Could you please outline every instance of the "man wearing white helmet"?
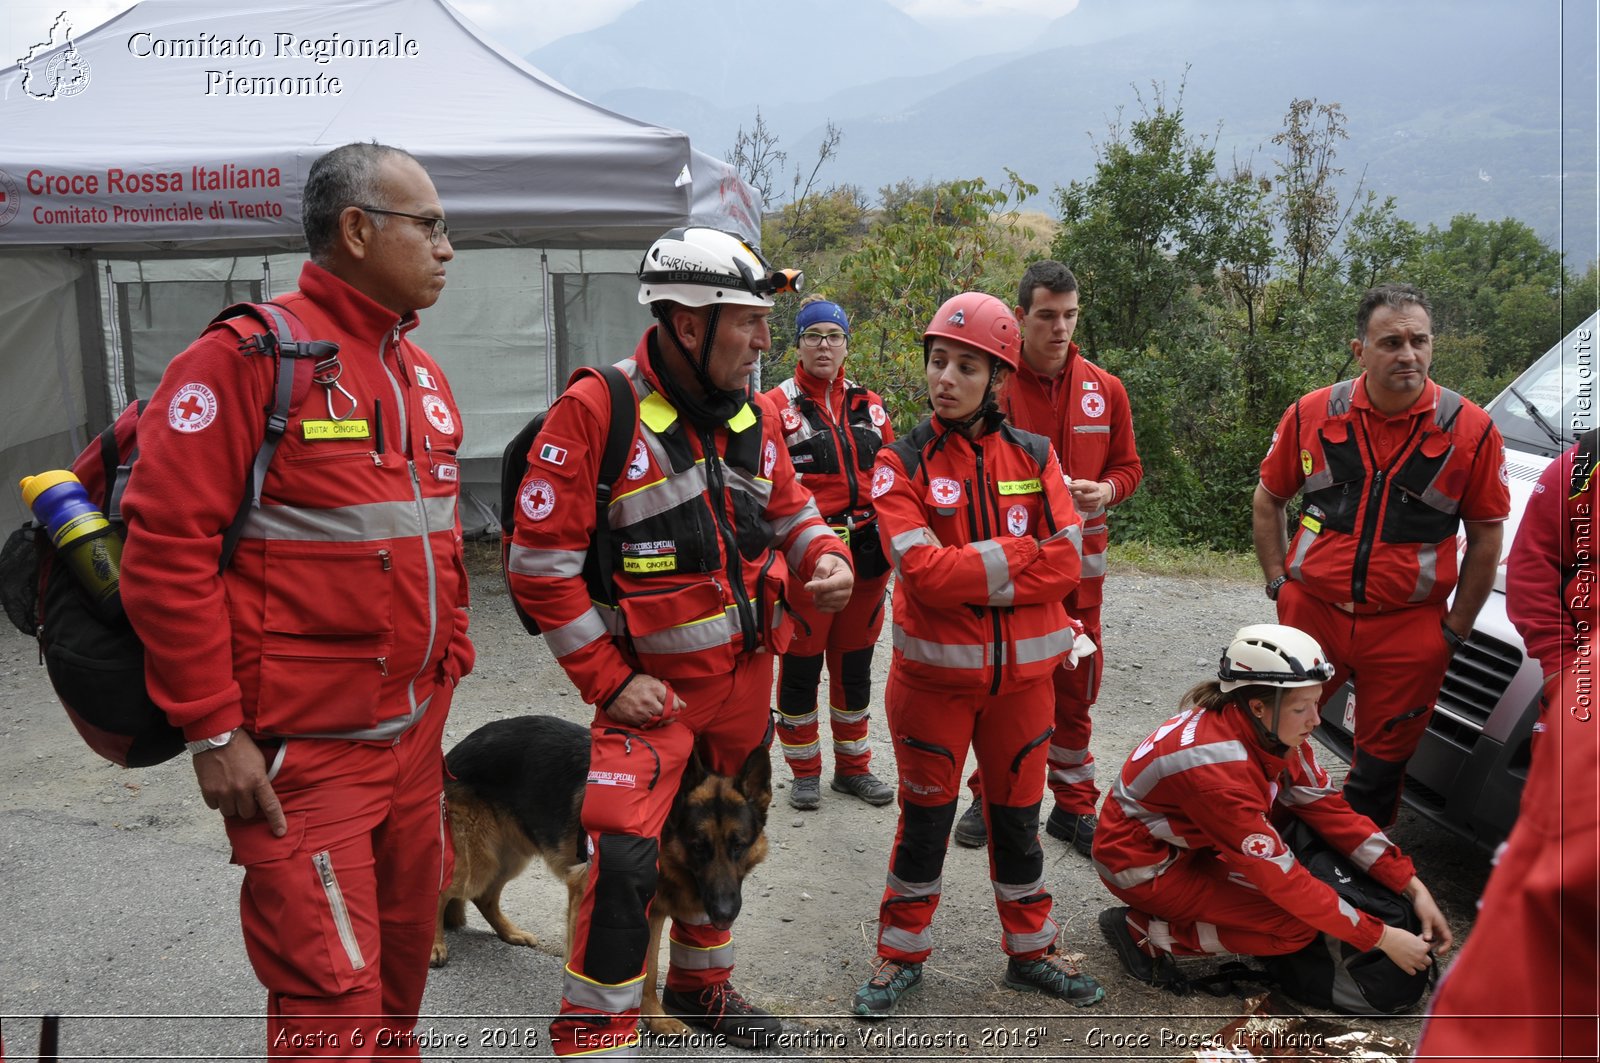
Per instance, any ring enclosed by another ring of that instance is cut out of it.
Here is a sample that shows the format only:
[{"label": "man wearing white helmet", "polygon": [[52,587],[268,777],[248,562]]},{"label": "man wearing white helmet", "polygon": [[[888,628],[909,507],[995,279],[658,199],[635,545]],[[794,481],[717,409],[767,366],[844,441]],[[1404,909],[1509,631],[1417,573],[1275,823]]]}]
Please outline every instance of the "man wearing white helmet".
[{"label": "man wearing white helmet", "polygon": [[[1194,686],[1182,699],[1183,711],[1156,730],[1132,752],[1101,811],[1092,857],[1107,888],[1130,906],[1106,909],[1099,924],[1130,976],[1155,986],[1177,981],[1171,957],[1232,953],[1267,957],[1297,952],[1322,931],[1363,951],[1379,948],[1401,969],[1414,974],[1451,946],[1448,924],[1409,861],[1370,819],[1354,811],[1317,763],[1308,738],[1317,725],[1320,689],[1333,670],[1315,639],[1299,630],[1274,623],[1241,627],[1221,660],[1217,678]],[[1297,817],[1374,880],[1410,899],[1423,927],[1420,937],[1350,907],[1299,863],[1270,820],[1275,813]]]},{"label": "man wearing white helmet", "polygon": [[[638,404],[629,461],[608,494],[609,557],[587,566],[596,523],[600,452],[612,426],[608,384],[594,371],[580,371],[551,410],[528,458],[508,563],[511,590],[587,702],[596,706],[582,819],[589,851],[589,876],[578,912],[551,1046],[557,1055],[638,1055],[638,1020],[648,939],[647,913],[655,893],[659,835],[691,753],[718,774],[739,775],[746,762],[766,771],[773,657],[786,649],[793,628],[780,594],[792,565],[821,611],[839,611],[850,599],[854,579],[847,551],[794,475],[775,409],[749,391],[749,377],[771,341],[767,320],[776,292],[795,289],[798,275],[772,271],[756,250],[736,235],[705,228],[673,229],[655,242],[640,262],[640,297],[658,320],[620,364]],[[771,1013],[749,1004],[730,983],[734,905],[699,924],[672,925],[664,1010],[747,1047],[769,1044],[782,1027]],[[748,795],[765,810],[765,786]]]}]

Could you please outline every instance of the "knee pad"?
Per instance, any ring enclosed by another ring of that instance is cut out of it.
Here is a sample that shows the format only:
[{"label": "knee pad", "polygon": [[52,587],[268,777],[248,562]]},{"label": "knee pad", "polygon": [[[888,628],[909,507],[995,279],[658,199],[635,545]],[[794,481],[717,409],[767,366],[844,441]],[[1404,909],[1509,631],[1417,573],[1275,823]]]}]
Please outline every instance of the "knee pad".
[{"label": "knee pad", "polygon": [[823,654],[802,657],[790,654],[783,657],[778,692],[778,703],[780,711],[792,714],[801,713],[814,707],[825,658]]},{"label": "knee pad", "polygon": [[891,869],[896,876],[907,882],[928,882],[939,877],[957,809],[957,802],[936,806],[922,806],[906,802],[903,810],[901,837],[892,858]]},{"label": "knee pad", "polygon": [[602,984],[615,985],[636,977],[643,971],[649,939],[648,908],[656,893],[658,874],[658,844],[654,838],[626,835],[603,834],[599,837],[597,859],[591,866],[591,873],[597,873],[585,947],[584,976]]},{"label": "knee pad", "polygon": [[1008,884],[1025,884],[1039,881],[1043,871],[1043,854],[1038,835],[1040,803],[1025,807],[1015,807],[991,805],[989,809],[989,823],[996,880]]},{"label": "knee pad", "polygon": [[874,650],[871,646],[863,649],[846,652],[841,655],[840,669],[846,709],[853,711],[866,708],[870,704],[872,675],[871,668]]}]

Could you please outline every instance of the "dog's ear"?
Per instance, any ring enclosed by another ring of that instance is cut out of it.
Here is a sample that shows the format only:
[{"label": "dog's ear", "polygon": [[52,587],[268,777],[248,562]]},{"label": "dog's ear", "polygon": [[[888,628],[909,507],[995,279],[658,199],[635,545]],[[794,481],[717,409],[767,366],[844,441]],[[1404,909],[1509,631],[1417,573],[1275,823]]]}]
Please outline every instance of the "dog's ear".
[{"label": "dog's ear", "polygon": [[771,801],[771,762],[769,747],[762,743],[752,751],[740,771],[736,784],[741,794],[765,816]]}]

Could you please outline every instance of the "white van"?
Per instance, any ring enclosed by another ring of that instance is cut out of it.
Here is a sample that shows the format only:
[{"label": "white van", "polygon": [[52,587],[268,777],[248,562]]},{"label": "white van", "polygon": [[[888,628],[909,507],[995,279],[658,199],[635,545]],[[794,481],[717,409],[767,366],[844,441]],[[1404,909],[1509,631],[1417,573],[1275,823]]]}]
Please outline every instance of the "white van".
[{"label": "white van", "polygon": [[[1467,642],[1452,659],[1427,730],[1406,771],[1405,802],[1436,823],[1492,849],[1508,834],[1515,818],[1530,759],[1529,739],[1538,715],[1542,675],[1537,661],[1526,657],[1521,639],[1505,613],[1505,558],[1533,487],[1549,462],[1576,442],[1579,432],[1595,424],[1595,338],[1600,315],[1593,315],[1535,362],[1486,408],[1506,440],[1511,509],[1494,587]],[[1347,763],[1351,754],[1355,693],[1348,685],[1326,703],[1317,735],[1322,744]],[[1465,537],[1458,533],[1458,548],[1465,549]]]}]

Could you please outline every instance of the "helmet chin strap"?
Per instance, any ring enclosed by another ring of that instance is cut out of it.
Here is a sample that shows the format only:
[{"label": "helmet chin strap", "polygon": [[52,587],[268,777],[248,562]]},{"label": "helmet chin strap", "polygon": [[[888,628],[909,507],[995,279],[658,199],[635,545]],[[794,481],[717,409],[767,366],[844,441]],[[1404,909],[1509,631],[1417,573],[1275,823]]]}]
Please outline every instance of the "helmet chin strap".
[{"label": "helmet chin strap", "polygon": [[1278,728],[1280,720],[1283,689],[1275,687],[1271,723],[1270,727],[1260,718],[1246,708],[1247,713],[1267,749],[1276,755],[1281,754],[1290,747],[1278,737]]},{"label": "helmet chin strap", "polygon": [[705,391],[709,397],[714,397],[722,393],[708,375],[709,363],[722,308],[720,304],[712,304],[707,319],[704,339],[700,348],[698,359],[690,355],[688,348],[668,319],[666,330],[672,340],[674,345],[692,371],[696,380]]}]

